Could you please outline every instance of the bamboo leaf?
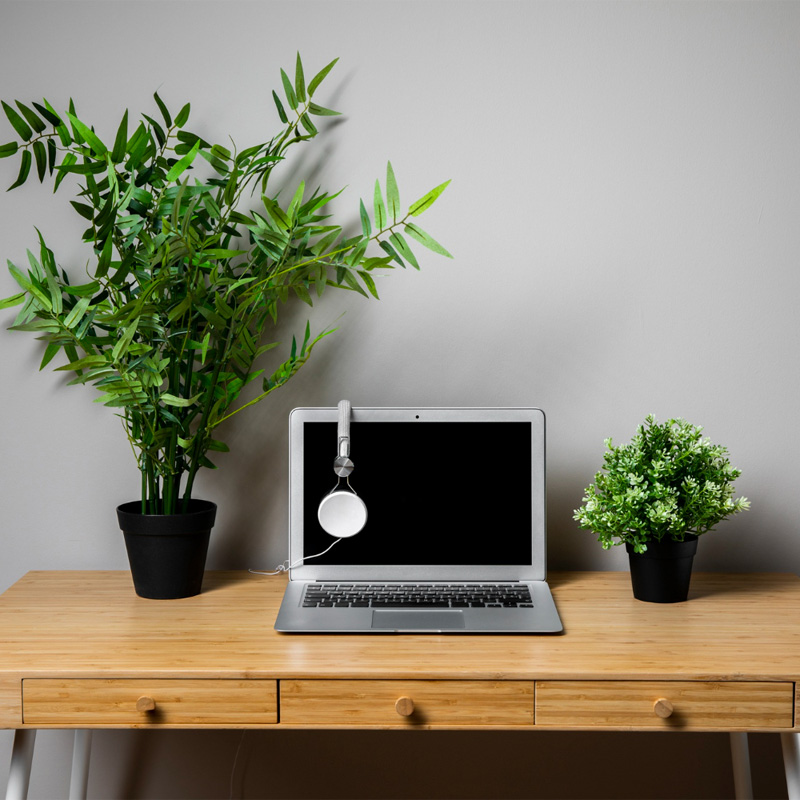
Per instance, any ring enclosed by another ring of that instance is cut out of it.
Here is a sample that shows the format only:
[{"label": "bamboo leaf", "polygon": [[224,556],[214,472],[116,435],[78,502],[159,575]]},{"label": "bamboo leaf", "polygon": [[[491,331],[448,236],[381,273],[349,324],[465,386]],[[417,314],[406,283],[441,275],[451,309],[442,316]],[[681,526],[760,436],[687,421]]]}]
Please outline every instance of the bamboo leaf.
[{"label": "bamboo leaf", "polygon": [[126,109],[117,131],[111,155],[112,162],[119,163],[123,161],[126,155],[128,136],[128,110]]},{"label": "bamboo leaf", "polygon": [[400,212],[400,201],[398,188],[391,162],[387,162],[387,176],[386,183],[387,205],[387,210],[391,218],[393,223],[396,223]]},{"label": "bamboo leaf", "polygon": [[369,217],[362,199],[360,202],[360,215],[362,226],[363,234],[365,238],[370,238],[371,234],[371,226]]},{"label": "bamboo leaf", "polygon": [[451,181],[448,180],[430,191],[417,201],[410,206],[409,213],[413,216],[418,216],[430,207],[448,186]]},{"label": "bamboo leaf", "polygon": [[88,355],[80,359],[71,361],[70,363],[57,367],[55,371],[78,371],[87,368],[107,366],[107,362],[105,357],[101,355]]},{"label": "bamboo leaf", "polygon": [[176,126],[180,128],[184,126],[188,120],[190,113],[191,108],[190,103],[186,103],[179,112],[176,116],[174,121]]},{"label": "bamboo leaf", "polygon": [[390,235],[390,240],[393,245],[399,254],[415,268],[418,270],[420,269],[419,263],[402,235],[399,232],[395,231]]},{"label": "bamboo leaf", "polygon": [[26,121],[35,132],[40,133],[46,131],[46,125],[33,110],[23,104],[19,101],[15,101],[16,105],[22,113]]},{"label": "bamboo leaf", "polygon": [[74,328],[83,317],[91,302],[91,297],[81,297],[76,303],[64,320],[64,324],[66,328],[70,329]]},{"label": "bamboo leaf", "polygon": [[420,228],[415,223],[408,223],[403,227],[406,233],[424,246],[433,251],[444,256],[451,258],[453,257],[448,251],[428,234]]},{"label": "bamboo leaf", "polygon": [[8,157],[13,155],[17,152],[18,148],[17,142],[11,142],[0,146],[0,158]]},{"label": "bamboo leaf", "polygon": [[292,110],[296,110],[298,105],[297,97],[291,82],[286,73],[282,68],[281,71],[281,77],[286,98],[289,105]]},{"label": "bamboo leaf", "polygon": [[280,120],[284,124],[288,124],[288,118],[286,114],[285,110],[276,92],[275,93],[274,89],[272,93],[275,104],[277,108]]},{"label": "bamboo leaf", "polygon": [[40,182],[43,182],[47,169],[47,154],[45,146],[41,140],[37,140],[32,144],[37,170],[37,175]]},{"label": "bamboo leaf", "polygon": [[112,361],[116,362],[126,353],[139,324],[141,317],[137,316],[124,330],[122,335],[115,344],[111,352]]},{"label": "bamboo leaf", "polygon": [[309,113],[318,116],[330,116],[341,115],[341,112],[326,108],[319,105],[313,102],[310,102],[308,108]]},{"label": "bamboo leaf", "polygon": [[46,365],[51,361],[61,348],[61,345],[51,341],[46,348],[39,366],[39,371],[43,370]]},{"label": "bamboo leaf", "polygon": [[156,91],[154,94],[154,98],[157,104],[168,129],[172,126],[172,120],[169,112],[166,106]]},{"label": "bamboo leaf", "polygon": [[26,181],[30,171],[32,160],[31,152],[28,150],[24,150],[21,157],[20,168],[16,181],[6,190],[9,191],[21,185]]},{"label": "bamboo leaf", "polygon": [[22,140],[28,141],[33,137],[33,131],[31,128],[13,108],[4,101],[1,101],[3,109],[10,123]]},{"label": "bamboo leaf", "polygon": [[165,177],[165,181],[170,182],[174,182],[193,162],[198,152],[201,143],[197,141],[189,152],[171,167]]},{"label": "bamboo leaf", "polygon": [[86,143],[88,143],[93,152],[98,156],[103,156],[108,151],[107,148],[95,133],[87,126],[82,122],[71,112],[67,112],[67,116],[74,129]]},{"label": "bamboo leaf", "polygon": [[0,310],[16,306],[22,304],[25,300],[26,296],[26,292],[22,292],[0,300]]},{"label": "bamboo leaf", "polygon": [[337,57],[316,74],[308,86],[308,95],[312,97],[318,87],[334,66],[339,60]]},{"label": "bamboo leaf", "polygon": [[305,103],[306,99],[306,90],[304,72],[299,51],[296,58],[295,81],[294,87],[296,96],[299,103]]},{"label": "bamboo leaf", "polygon": [[174,407],[187,407],[196,403],[203,395],[201,392],[189,398],[182,398],[169,393],[164,393],[160,395],[161,401],[166,405]]},{"label": "bamboo leaf", "polygon": [[44,106],[34,101],[32,104],[34,107],[45,120],[55,127],[62,125],[63,123],[58,115],[46,100],[44,100],[45,105]]},{"label": "bamboo leaf", "polygon": [[374,217],[375,225],[378,230],[383,230],[386,226],[387,220],[386,211],[379,182],[380,181],[376,180],[374,192]]}]

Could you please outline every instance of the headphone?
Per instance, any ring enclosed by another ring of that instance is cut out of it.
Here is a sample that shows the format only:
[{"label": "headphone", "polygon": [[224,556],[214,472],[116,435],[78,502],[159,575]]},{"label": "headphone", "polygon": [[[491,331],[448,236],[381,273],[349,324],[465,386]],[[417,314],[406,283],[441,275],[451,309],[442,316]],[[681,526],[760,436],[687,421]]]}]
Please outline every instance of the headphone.
[{"label": "headphone", "polygon": [[[320,502],[318,510],[318,519],[321,526],[328,534],[338,538],[348,538],[360,532],[367,522],[367,509],[365,504],[350,485],[349,477],[355,468],[350,456],[350,429],[351,405],[348,400],[342,400],[338,405],[339,416],[337,454],[334,460],[333,469],[337,479],[336,485]],[[342,479],[345,478],[346,488],[340,488]]]}]

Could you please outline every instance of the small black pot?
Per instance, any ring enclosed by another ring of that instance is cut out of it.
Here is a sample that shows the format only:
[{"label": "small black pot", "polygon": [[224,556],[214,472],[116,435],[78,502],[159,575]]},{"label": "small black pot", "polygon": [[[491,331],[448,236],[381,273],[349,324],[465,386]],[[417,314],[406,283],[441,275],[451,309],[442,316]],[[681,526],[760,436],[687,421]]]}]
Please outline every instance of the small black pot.
[{"label": "small black pot", "polygon": [[158,515],[141,514],[141,501],[125,503],[117,508],[118,521],[123,532],[136,594],[149,599],[173,599],[198,595],[201,590],[211,528],[215,522],[216,505],[209,501],[191,500],[186,514]]},{"label": "small black pot", "polygon": [[632,544],[625,543],[629,555],[631,581],[634,597],[643,601],[661,603],[681,602],[687,599],[691,576],[693,559],[697,549],[697,536],[688,534],[682,542],[667,539],[647,542],[647,550],[643,553],[635,553]]}]

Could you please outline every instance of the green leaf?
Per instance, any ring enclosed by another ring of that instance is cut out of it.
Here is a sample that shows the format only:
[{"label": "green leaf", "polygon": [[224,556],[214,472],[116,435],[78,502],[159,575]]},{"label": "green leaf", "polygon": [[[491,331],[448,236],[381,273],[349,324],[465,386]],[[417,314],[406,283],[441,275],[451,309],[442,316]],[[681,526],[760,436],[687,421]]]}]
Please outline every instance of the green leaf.
[{"label": "green leaf", "polygon": [[173,165],[165,177],[165,181],[170,182],[174,182],[191,164],[194,160],[200,147],[200,143],[198,140],[189,152]]},{"label": "green leaf", "polygon": [[417,201],[410,206],[409,213],[413,216],[418,216],[430,207],[448,186],[451,181],[448,180],[430,191]]},{"label": "green leaf", "polygon": [[187,407],[196,403],[204,395],[201,393],[197,394],[189,398],[182,398],[169,393],[160,394],[161,401],[166,405],[176,407]]},{"label": "green leaf", "polygon": [[10,123],[22,140],[28,141],[33,137],[33,131],[31,128],[13,108],[4,101],[2,101],[2,107]]},{"label": "green leaf", "polygon": [[364,283],[372,296],[376,299],[380,299],[373,279],[369,273],[360,269],[359,273],[358,273]]},{"label": "green leaf", "polygon": [[27,122],[37,133],[43,133],[46,129],[46,125],[33,110],[18,101],[15,101],[17,106]]},{"label": "green leaf", "polygon": [[26,180],[30,171],[32,160],[31,152],[28,150],[24,150],[21,158],[19,174],[15,182],[6,190],[9,191],[23,184]]},{"label": "green leaf", "polygon": [[65,155],[61,165],[56,167],[57,175],[54,184],[54,194],[58,188],[62,181],[70,171],[71,167],[77,163],[77,154],[70,152]]},{"label": "green leaf", "polygon": [[318,116],[330,116],[341,115],[341,112],[326,108],[319,105],[313,102],[310,102],[308,108],[309,113]]},{"label": "green leaf", "polygon": [[111,233],[109,233],[105,240],[101,251],[98,258],[98,264],[95,273],[95,278],[103,278],[108,272],[111,263],[112,253],[112,241],[113,237]]},{"label": "green leaf", "polygon": [[280,120],[284,124],[288,124],[288,118],[286,114],[285,110],[276,92],[275,93],[274,89],[272,93],[275,104],[277,108]]},{"label": "green leaf", "polygon": [[87,204],[81,203],[77,201],[70,201],[70,203],[80,216],[89,221],[92,221],[94,214],[94,208]]},{"label": "green leaf", "polygon": [[296,96],[299,103],[305,103],[306,99],[306,89],[303,68],[300,55],[298,51],[296,60],[295,81],[294,87]]},{"label": "green leaf", "polygon": [[95,133],[87,126],[82,122],[71,112],[67,112],[67,116],[74,129],[80,136],[90,147],[96,156],[103,156],[108,150],[107,148]]},{"label": "green leaf", "polygon": [[17,152],[18,148],[17,142],[11,142],[0,146],[0,158],[8,157],[13,155]]},{"label": "green leaf", "polygon": [[190,113],[190,103],[186,103],[179,112],[176,116],[174,121],[176,126],[180,128],[184,126],[188,120]]},{"label": "green leaf", "polygon": [[87,355],[87,356],[56,368],[56,371],[77,371],[86,368],[105,366],[107,362],[104,356],[98,355]]},{"label": "green leaf", "polygon": [[289,105],[292,110],[297,109],[298,104],[297,97],[291,82],[286,73],[282,68],[280,72],[286,98]]},{"label": "green leaf", "polygon": [[153,96],[165,121],[167,128],[170,128],[172,125],[172,120],[169,112],[167,108],[156,91]]},{"label": "green leaf", "polygon": [[45,105],[44,106],[34,101],[32,104],[45,120],[55,127],[57,127],[63,124],[61,119],[47,101],[44,100]]},{"label": "green leaf", "polygon": [[360,215],[362,226],[362,230],[365,238],[369,238],[371,235],[371,226],[369,217],[363,201],[364,200],[360,200]]},{"label": "green leaf", "polygon": [[308,114],[305,113],[300,116],[300,122],[303,127],[310,136],[315,136],[318,134],[318,130],[310,118]]},{"label": "green leaf", "polygon": [[262,198],[266,209],[269,215],[281,229],[288,230],[291,226],[291,221],[287,215],[274,200],[266,196]]},{"label": "green leaf", "polygon": [[83,317],[91,302],[91,297],[81,297],[76,303],[64,320],[64,326],[69,329],[74,328]]},{"label": "green leaf", "polygon": [[415,224],[409,223],[403,227],[406,233],[424,246],[433,251],[444,256],[451,258],[453,257],[448,251],[428,234]]},{"label": "green leaf", "polygon": [[308,96],[313,96],[315,91],[337,62],[340,59],[336,58],[316,74],[308,86]]},{"label": "green leaf", "polygon": [[126,151],[128,138],[128,110],[126,109],[117,131],[114,144],[111,155],[111,159],[115,164],[123,161],[126,155]]},{"label": "green leaf", "polygon": [[387,162],[387,178],[386,182],[387,208],[393,222],[397,222],[398,217],[400,213],[400,201],[398,188],[391,162]]},{"label": "green leaf", "polygon": [[374,192],[374,217],[375,225],[378,230],[383,230],[386,226],[387,220],[386,211],[379,182],[380,181],[376,180]]},{"label": "green leaf", "polygon": [[25,300],[26,296],[26,292],[22,292],[1,300],[0,301],[0,310],[16,306],[22,304]]},{"label": "green leaf", "polygon": [[118,339],[111,352],[111,359],[116,362],[126,353],[139,324],[141,317],[137,316],[124,330],[122,336]]},{"label": "green leaf", "polygon": [[395,231],[390,236],[390,240],[393,245],[399,254],[415,268],[419,270],[420,268],[419,263],[404,238],[399,232]]},{"label": "green leaf", "polygon": [[38,140],[33,143],[33,153],[35,158],[38,178],[40,182],[43,182],[47,169],[47,154],[45,146],[41,140]]},{"label": "green leaf", "polygon": [[39,366],[40,372],[51,361],[61,348],[60,344],[51,341],[46,348]]}]

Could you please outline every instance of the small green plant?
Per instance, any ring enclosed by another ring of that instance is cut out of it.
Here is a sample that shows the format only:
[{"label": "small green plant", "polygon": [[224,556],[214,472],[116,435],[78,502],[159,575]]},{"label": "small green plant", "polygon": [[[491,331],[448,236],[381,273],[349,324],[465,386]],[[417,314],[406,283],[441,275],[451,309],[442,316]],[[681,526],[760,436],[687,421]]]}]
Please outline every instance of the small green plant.
[{"label": "small green plant", "polygon": [[[126,110],[113,138],[104,141],[94,128],[79,118],[72,100],[66,112],[57,112],[49,102],[1,104],[19,140],[0,146],[0,159],[20,154],[18,177],[9,189],[22,185],[34,171],[41,183],[54,175],[54,192],[68,176],[77,176],[80,190],[71,205],[87,226],[81,239],[92,247],[85,281],[73,285],[39,232],[38,257],[29,251],[26,271],[9,262],[9,270],[22,291],[0,302],[0,308],[22,305],[12,329],[32,332],[45,343],[41,370],[62,350],[67,362],[56,369],[74,373],[73,384],[93,384],[101,393],[97,401],[117,410],[141,470],[142,513],[172,514],[187,510],[198,468],[213,467],[208,451],[228,451],[216,428],[288,381],[308,359],[314,347],[330,330],[312,336],[308,323],[301,341],[293,340],[288,359],[269,371],[254,366],[277,344],[266,333],[277,321],[279,306],[294,296],[310,305],[330,286],[378,298],[373,270],[399,265],[420,268],[409,240],[447,257],[449,253],[418,225],[415,219],[432,205],[450,182],[441,183],[402,212],[394,171],[388,163],[384,188],[376,180],[369,214],[363,200],[359,206],[360,232],[348,234],[331,217],[328,206],[340,192],[309,191],[303,181],[284,199],[268,185],[274,168],[286,158],[287,148],[318,136],[314,119],[338,114],[311,99],[336,62],[332,61],[307,82],[299,53],[293,80],[281,69],[282,97],[272,92],[281,127],[269,140],[240,149],[211,143],[186,128],[191,109],[187,102],[174,117],[157,93],[153,96],[161,119],[145,114],[131,128]],[[261,390],[251,400],[239,400],[243,388],[261,377]],[[245,201],[255,194],[256,209],[248,208]]]},{"label": "small green plant", "polygon": [[726,448],[714,444],[702,434],[702,428],[694,426],[682,419],[675,419],[659,424],[653,415],[649,415],[629,444],[615,447],[610,439],[605,440],[604,466],[586,490],[582,506],[573,513],[582,528],[594,531],[604,549],[623,543],[630,543],[637,553],[645,552],[648,541],[660,541],[664,538],[683,541],[687,535],[699,535],[711,530],[722,519],[751,507],[745,497],[734,498],[733,482],[742,473],[729,462]]}]

